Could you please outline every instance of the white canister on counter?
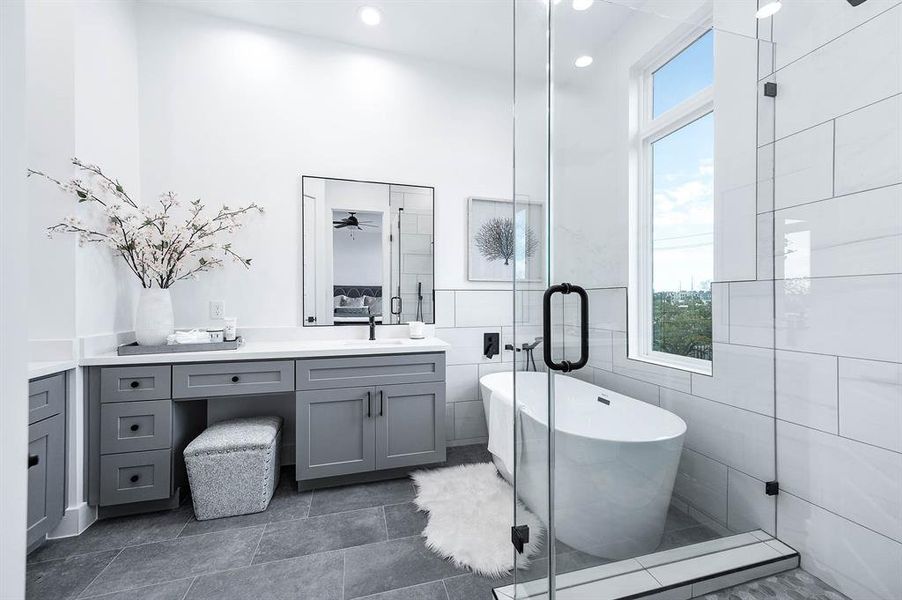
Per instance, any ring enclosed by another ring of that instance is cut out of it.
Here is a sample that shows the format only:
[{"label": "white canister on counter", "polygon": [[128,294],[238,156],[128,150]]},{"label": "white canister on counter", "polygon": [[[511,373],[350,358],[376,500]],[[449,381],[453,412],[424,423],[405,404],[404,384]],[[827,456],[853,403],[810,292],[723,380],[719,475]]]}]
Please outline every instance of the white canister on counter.
[{"label": "white canister on counter", "polygon": [[209,334],[211,343],[220,343],[224,341],[223,329],[213,328],[206,330]]},{"label": "white canister on counter", "polygon": [[223,318],[224,328],[224,341],[233,341],[237,339],[237,318],[229,317]]},{"label": "white canister on counter", "polygon": [[411,321],[408,323],[409,329],[409,337],[412,339],[421,339],[425,338],[425,323],[421,321]]}]

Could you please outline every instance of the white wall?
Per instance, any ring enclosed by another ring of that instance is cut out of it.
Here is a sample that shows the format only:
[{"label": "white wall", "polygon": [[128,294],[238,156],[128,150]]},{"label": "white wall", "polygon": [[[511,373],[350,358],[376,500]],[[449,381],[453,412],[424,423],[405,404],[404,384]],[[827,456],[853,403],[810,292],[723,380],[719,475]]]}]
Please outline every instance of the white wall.
[{"label": "white wall", "polygon": [[[80,4],[76,13],[74,32],[74,141],[75,155],[89,162],[101,165],[108,174],[117,178],[129,194],[140,203],[138,141],[138,106],[137,41],[134,2],[89,2]],[[77,273],[76,289],[77,293],[76,333],[79,337],[131,330],[139,284],[120,258],[101,246],[86,245],[76,251]],[[88,220],[93,212],[86,206],[81,215]]]},{"label": "white wall", "polygon": [[[37,1],[28,3],[26,13],[28,166],[65,181],[77,175],[69,161],[73,156],[101,166],[108,175],[118,178],[135,199],[140,201],[138,170],[138,103],[136,38],[133,3],[66,3]],[[34,177],[28,181],[28,337],[33,343],[31,361],[52,358],[77,358],[76,338],[131,330],[138,284],[108,249],[90,245],[79,248],[74,236],[60,235],[48,240],[45,229],[72,214],[104,227],[91,207],[81,206],[49,183]],[[78,532],[92,519],[83,502],[83,387],[80,369],[69,373],[67,420],[67,512],[57,534]],[[40,352],[69,346],[64,355],[46,356]]]},{"label": "white wall", "polygon": [[[64,181],[74,176],[70,160],[75,154],[74,101],[74,5],[40,1],[28,3],[26,14],[27,72],[27,154],[28,166]],[[29,339],[73,339],[76,333],[76,241],[72,236],[58,235],[51,239],[46,236],[46,228],[61,221],[65,216],[75,214],[77,203],[50,183],[32,176],[28,181],[29,227],[28,246],[30,261],[27,293],[29,300]]]},{"label": "white wall", "polygon": [[25,145],[26,66],[25,11],[24,2],[11,0],[0,4],[0,332],[0,453],[0,512],[3,516],[0,526],[0,577],[4,597],[16,600],[24,597],[27,499],[27,431],[28,411],[25,358],[22,349],[27,342],[28,300],[23,291],[27,289],[28,242],[26,228],[28,205],[23,176],[27,160]]},{"label": "white wall", "polygon": [[[468,282],[466,271],[467,197],[512,197],[512,80],[509,76],[335,43],[330,41],[144,4],[138,9],[141,164],[141,187],[144,198],[172,188],[187,198],[199,196],[214,204],[256,201],[266,207],[266,215],[252,218],[235,239],[235,246],[255,261],[250,272],[234,266],[173,288],[177,327],[205,325],[209,300],[220,299],[242,327],[289,328],[300,326],[301,175],[390,182],[434,187],[436,320],[437,334],[457,346],[449,357],[449,391],[447,438],[458,443],[485,441],[485,423],[476,385],[483,362],[501,363],[498,355],[490,362],[482,356],[482,332],[509,330],[513,320],[510,284]],[[543,189],[541,172],[522,175],[520,193]],[[295,335],[314,335],[308,327]]]},{"label": "white wall", "polygon": [[[383,240],[380,223],[380,228],[367,231],[336,230],[333,234],[333,271],[336,285],[364,286],[365,285],[380,286],[384,284],[382,276],[383,256],[382,258]],[[375,217],[376,213],[364,213]]]},{"label": "white wall", "polygon": [[[101,166],[107,173],[118,178],[132,195],[139,200],[136,37],[132,2],[103,3],[89,2],[81,4],[38,1],[29,3],[27,12],[28,76],[28,166],[64,181],[77,175],[69,161],[73,156]],[[136,285],[108,249],[89,245],[79,249],[73,235],[57,235],[48,240],[45,229],[72,214],[90,221],[94,211],[77,203],[50,183],[33,177],[28,183],[31,268],[29,274],[29,338],[35,340],[57,340],[132,329]]]},{"label": "white wall", "polygon": [[173,289],[177,326],[205,324],[208,299],[224,299],[227,313],[234,314],[244,326],[295,326],[299,325],[300,271],[300,178],[303,174],[435,186],[435,222],[443,224],[436,232],[436,287],[440,289],[487,288],[467,281],[465,261],[466,199],[469,195],[511,196],[511,78],[398,55],[392,55],[221,19],[151,6],[139,7],[139,65],[141,96],[141,186],[145,198],[170,188],[187,197],[201,197],[211,202],[237,204],[254,200],[267,207],[265,216],[254,217],[235,240],[236,247],[255,260],[249,273],[231,267],[193,282],[183,282]]}]

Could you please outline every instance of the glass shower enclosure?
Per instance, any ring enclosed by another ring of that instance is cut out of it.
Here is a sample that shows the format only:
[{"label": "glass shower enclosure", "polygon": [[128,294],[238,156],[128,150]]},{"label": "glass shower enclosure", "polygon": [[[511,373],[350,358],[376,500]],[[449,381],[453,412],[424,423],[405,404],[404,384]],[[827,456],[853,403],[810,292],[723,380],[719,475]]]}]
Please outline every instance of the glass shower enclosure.
[{"label": "glass shower enclosure", "polygon": [[[766,160],[774,129],[771,19],[756,19],[757,2],[738,0],[524,0],[512,2],[514,37],[514,215],[517,231],[536,230],[542,242],[531,253],[526,233],[517,237],[517,260],[540,265],[541,281],[513,277],[514,345],[541,337],[539,371],[525,372],[514,362],[514,447],[507,466],[515,489],[515,583],[494,592],[498,598],[580,598],[580,586],[608,577],[615,563],[678,548],[691,552],[694,545],[748,532],[775,535],[775,422],[773,326],[773,221],[766,216],[772,202],[772,160]],[[542,219],[523,216],[538,203]],[[539,519],[540,530],[522,525]]]}]

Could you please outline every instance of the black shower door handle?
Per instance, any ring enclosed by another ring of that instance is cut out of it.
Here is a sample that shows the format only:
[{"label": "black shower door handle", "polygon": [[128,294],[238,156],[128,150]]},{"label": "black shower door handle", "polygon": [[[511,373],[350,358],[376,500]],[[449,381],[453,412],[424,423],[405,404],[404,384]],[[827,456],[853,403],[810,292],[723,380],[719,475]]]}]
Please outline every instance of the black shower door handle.
[{"label": "black shower door handle", "polygon": [[[583,368],[587,363],[589,358],[588,303],[588,297],[585,289],[579,286],[567,283],[552,285],[544,291],[543,302],[543,355],[544,361],[548,368],[566,373]],[[557,292],[565,296],[575,292],[580,298],[580,359],[575,363],[565,360],[557,363],[552,360],[551,331],[551,304],[552,298]]]}]

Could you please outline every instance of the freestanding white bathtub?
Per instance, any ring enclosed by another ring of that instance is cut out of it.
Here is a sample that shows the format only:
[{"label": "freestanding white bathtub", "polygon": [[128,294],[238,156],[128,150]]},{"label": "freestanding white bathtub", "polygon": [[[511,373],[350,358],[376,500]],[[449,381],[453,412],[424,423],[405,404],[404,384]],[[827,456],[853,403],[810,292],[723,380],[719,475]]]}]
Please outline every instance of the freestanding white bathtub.
[{"label": "freestanding white bathtub", "polygon": [[[686,423],[677,416],[658,407],[567,376],[554,375],[555,429],[554,479],[555,485],[555,538],[578,550],[609,559],[621,559],[653,552],[661,542],[686,430]],[[520,499],[547,524],[548,520],[548,374],[543,372],[518,372],[516,377],[517,403],[519,416],[516,454],[517,490]],[[496,466],[503,477],[513,484],[513,373],[504,372],[482,376],[480,383],[489,431],[489,447]]]}]

